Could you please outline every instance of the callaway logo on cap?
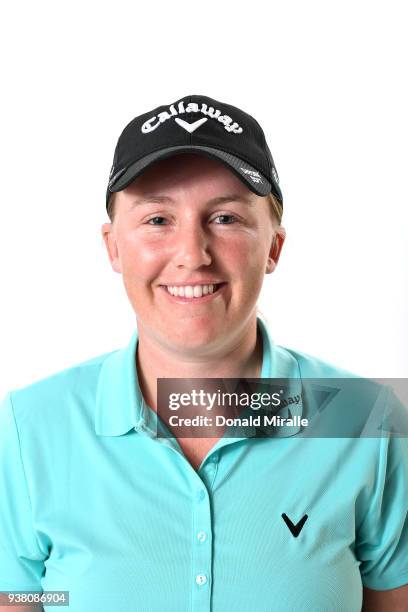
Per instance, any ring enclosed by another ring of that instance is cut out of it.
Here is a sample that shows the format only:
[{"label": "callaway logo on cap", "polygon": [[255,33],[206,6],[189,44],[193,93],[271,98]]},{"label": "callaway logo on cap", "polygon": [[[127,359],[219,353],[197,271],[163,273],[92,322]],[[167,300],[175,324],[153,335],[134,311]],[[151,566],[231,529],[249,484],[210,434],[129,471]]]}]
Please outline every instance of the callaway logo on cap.
[{"label": "callaway logo on cap", "polygon": [[262,197],[272,192],[282,204],[283,200],[276,168],[262,129],[253,117],[236,107],[202,95],[190,95],[168,105],[164,105],[135,118],[125,127],[118,140],[116,147],[106,195],[106,204],[111,193],[120,191],[126,187],[152,164],[162,159],[182,153],[197,153],[220,161],[238,176],[250,190]]}]

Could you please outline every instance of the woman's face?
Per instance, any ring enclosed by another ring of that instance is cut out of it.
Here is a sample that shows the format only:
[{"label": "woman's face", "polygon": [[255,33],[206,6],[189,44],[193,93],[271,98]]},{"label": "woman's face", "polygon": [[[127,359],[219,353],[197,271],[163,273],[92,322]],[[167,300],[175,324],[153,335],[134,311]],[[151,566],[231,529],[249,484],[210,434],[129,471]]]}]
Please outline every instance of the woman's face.
[{"label": "woman's face", "polygon": [[[122,274],[126,291],[137,317],[139,332],[146,334],[168,349],[186,354],[205,355],[234,340],[256,314],[256,304],[265,273],[272,272],[278,259],[284,238],[284,230],[278,235],[271,216],[268,199],[255,195],[230,171],[220,163],[199,155],[180,155],[156,163],[124,190],[116,194],[114,223],[103,224],[102,231],[113,269]],[[197,296],[208,290],[203,285],[216,285],[214,292],[200,297],[188,297],[193,292]],[[184,287],[185,297],[181,296],[179,287]]]}]

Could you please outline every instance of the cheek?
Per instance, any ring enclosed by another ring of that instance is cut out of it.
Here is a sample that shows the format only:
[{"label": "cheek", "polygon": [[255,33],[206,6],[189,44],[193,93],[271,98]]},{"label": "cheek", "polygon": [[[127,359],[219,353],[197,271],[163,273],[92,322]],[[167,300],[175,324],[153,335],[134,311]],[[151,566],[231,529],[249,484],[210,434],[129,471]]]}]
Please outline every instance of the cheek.
[{"label": "cheek", "polygon": [[119,249],[122,271],[125,282],[132,284],[149,280],[157,276],[165,263],[166,257],[164,250],[150,240],[145,237],[130,234],[120,242]]},{"label": "cheek", "polygon": [[259,295],[264,281],[268,252],[267,244],[264,236],[258,233],[249,235],[243,232],[240,236],[236,236],[234,240],[229,240],[228,248],[225,248],[228,258],[228,270],[232,280],[235,285],[236,291],[232,291],[232,302],[236,304],[240,310],[246,305],[253,306]]},{"label": "cheek", "polygon": [[[213,255],[213,268],[221,268],[225,265],[231,276],[237,280],[244,278],[247,285],[256,286],[262,283],[267,257],[267,250],[265,236],[258,231],[244,230],[239,232],[220,234],[211,238],[209,247]],[[136,284],[151,281],[160,275],[172,259],[177,249],[171,240],[158,234],[152,235],[145,235],[130,231],[126,236],[122,236],[118,244],[123,277],[126,285],[130,287]]]},{"label": "cheek", "polygon": [[257,234],[243,232],[232,237],[228,240],[228,244],[224,244],[224,251],[229,262],[236,272],[237,275],[242,276],[245,272],[245,277],[249,283],[257,283],[258,276],[262,277],[264,273],[268,254],[264,236]]}]

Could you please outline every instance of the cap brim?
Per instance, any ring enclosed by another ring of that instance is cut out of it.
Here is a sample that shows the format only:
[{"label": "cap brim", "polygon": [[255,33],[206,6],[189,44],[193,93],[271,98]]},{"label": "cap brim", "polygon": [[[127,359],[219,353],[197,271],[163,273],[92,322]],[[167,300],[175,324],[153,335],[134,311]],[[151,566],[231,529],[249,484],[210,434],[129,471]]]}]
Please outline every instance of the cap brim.
[{"label": "cap brim", "polygon": [[251,191],[260,196],[265,196],[272,191],[282,202],[282,195],[278,186],[269,182],[261,173],[245,161],[233,155],[214,148],[195,145],[184,145],[166,148],[152,153],[135,162],[119,175],[115,175],[109,184],[108,188],[108,192],[117,192],[124,189],[150,166],[157,161],[183,153],[194,153],[203,155],[221,162],[232,171],[244,182]]}]

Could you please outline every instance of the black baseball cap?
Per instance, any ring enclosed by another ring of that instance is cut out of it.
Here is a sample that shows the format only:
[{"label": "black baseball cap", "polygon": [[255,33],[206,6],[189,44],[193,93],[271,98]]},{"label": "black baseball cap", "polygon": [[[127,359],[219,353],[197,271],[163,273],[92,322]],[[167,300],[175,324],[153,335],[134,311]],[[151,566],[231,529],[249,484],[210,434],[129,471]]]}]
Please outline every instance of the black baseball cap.
[{"label": "black baseball cap", "polygon": [[136,117],[124,128],[117,142],[106,195],[106,206],[111,193],[121,191],[155,162],[181,153],[196,153],[218,160],[238,176],[252,192],[264,197],[271,191],[283,205],[283,200],[276,168],[262,128],[252,116],[236,107],[202,95],[188,95],[168,105],[163,105]]}]

